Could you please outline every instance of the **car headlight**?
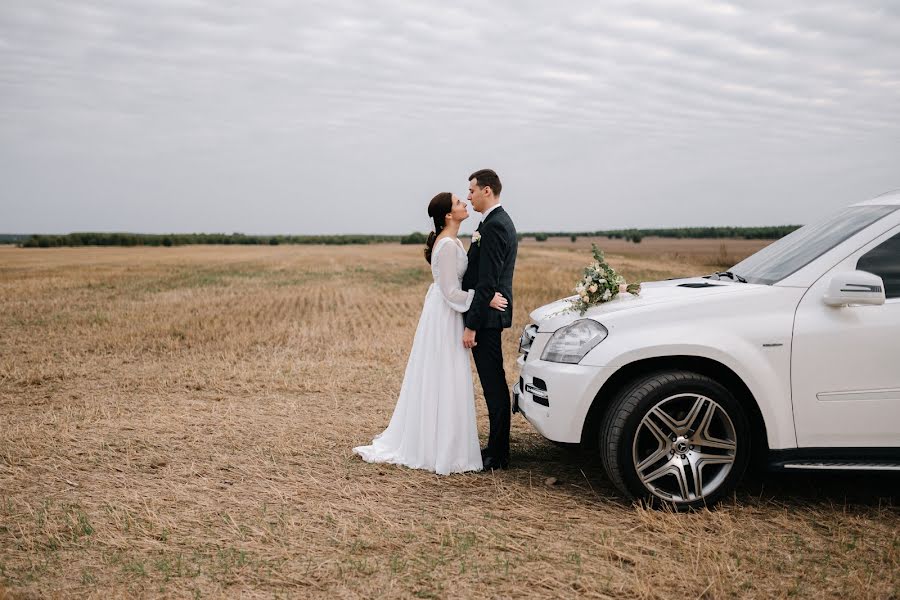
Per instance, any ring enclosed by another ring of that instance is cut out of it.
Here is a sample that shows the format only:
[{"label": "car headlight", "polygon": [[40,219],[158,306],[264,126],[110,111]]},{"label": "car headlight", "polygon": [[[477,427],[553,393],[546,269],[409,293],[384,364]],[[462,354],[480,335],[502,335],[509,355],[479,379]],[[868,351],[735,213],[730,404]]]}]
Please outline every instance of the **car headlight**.
[{"label": "car headlight", "polygon": [[546,361],[575,364],[579,363],[588,352],[607,337],[608,331],[604,326],[590,319],[582,319],[558,330],[551,336],[542,354],[541,359]]}]

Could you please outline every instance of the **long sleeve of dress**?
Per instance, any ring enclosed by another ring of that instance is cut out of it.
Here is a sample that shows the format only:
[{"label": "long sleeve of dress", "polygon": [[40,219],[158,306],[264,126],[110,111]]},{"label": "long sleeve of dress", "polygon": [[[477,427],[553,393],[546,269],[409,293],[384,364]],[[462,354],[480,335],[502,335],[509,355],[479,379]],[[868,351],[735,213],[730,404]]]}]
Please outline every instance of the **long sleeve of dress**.
[{"label": "long sleeve of dress", "polygon": [[454,241],[443,244],[433,259],[436,263],[437,278],[436,282],[445,301],[453,310],[463,313],[470,309],[476,290],[465,291],[461,289],[458,271],[459,249]]}]

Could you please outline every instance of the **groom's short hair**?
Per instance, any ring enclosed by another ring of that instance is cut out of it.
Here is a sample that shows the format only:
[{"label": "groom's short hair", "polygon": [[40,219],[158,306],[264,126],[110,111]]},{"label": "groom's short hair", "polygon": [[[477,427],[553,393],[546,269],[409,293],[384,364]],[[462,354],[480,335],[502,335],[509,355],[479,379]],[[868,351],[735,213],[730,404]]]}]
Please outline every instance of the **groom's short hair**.
[{"label": "groom's short hair", "polygon": [[469,176],[469,180],[475,180],[477,185],[482,188],[486,187],[486,186],[491,188],[495,196],[500,196],[502,188],[502,185],[498,175],[493,169],[482,169],[473,173]]}]

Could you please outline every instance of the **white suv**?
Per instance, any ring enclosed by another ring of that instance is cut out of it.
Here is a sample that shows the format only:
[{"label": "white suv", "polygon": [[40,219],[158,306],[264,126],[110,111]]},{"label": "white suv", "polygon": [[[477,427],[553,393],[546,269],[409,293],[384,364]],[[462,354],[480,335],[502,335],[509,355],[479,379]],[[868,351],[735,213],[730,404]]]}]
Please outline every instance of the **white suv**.
[{"label": "white suv", "polygon": [[520,340],[520,378],[514,389],[513,404],[542,435],[553,441],[599,448],[608,477],[624,494],[689,507],[711,504],[734,488],[753,454],[783,469],[900,469],[900,190],[849,207],[824,221],[802,227],[720,274],[643,284],[639,298],[624,294],[581,315],[565,310],[568,298],[535,310]]}]

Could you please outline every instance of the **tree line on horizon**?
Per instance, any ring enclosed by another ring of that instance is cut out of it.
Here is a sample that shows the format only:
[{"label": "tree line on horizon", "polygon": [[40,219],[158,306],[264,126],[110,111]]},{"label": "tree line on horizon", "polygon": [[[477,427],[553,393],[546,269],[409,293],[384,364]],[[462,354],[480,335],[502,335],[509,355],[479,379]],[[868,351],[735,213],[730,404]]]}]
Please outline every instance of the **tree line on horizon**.
[{"label": "tree line on horizon", "polygon": [[0,234],[0,243],[5,244],[15,244],[23,242],[31,236],[28,234]]},{"label": "tree line on horizon", "polygon": [[741,227],[723,226],[664,228],[639,228],[575,232],[545,232],[522,234],[528,237],[532,236],[539,241],[545,241],[550,237],[568,237],[574,242],[580,237],[606,237],[610,239],[623,239],[638,243],[645,237],[652,237],[686,239],[723,239],[727,238],[772,240],[779,239],[801,227],[801,225],[781,225],[776,226]]},{"label": "tree line on horizon", "polygon": [[[420,245],[426,242],[426,234],[417,231],[405,236],[395,235],[350,234],[342,235],[249,235],[241,233],[141,234],[131,233],[78,232],[56,235],[35,234],[31,235],[9,234],[0,234],[0,242],[15,243],[20,247],[35,248],[91,246],[160,246],[167,247],[189,245],[277,245],[286,244],[303,245],[314,244],[335,245],[389,243]],[[552,237],[568,237],[574,242],[580,237],[606,237],[610,239],[624,239],[638,244],[645,237],[710,239],[736,238],[747,239],[778,239],[797,229],[799,225],[758,227],[697,227],[630,229],[569,232],[519,232],[519,239],[533,238],[539,241],[545,241]]]},{"label": "tree line on horizon", "polygon": [[364,234],[334,235],[251,235],[240,233],[225,234],[219,233],[162,234],[112,233],[98,232],[79,232],[59,235],[45,235],[39,234],[28,236],[19,246],[29,248],[39,247],[92,246],[160,246],[167,247],[189,245],[269,245],[292,244],[319,244],[338,245],[398,242],[402,236],[394,235],[368,235]]}]

